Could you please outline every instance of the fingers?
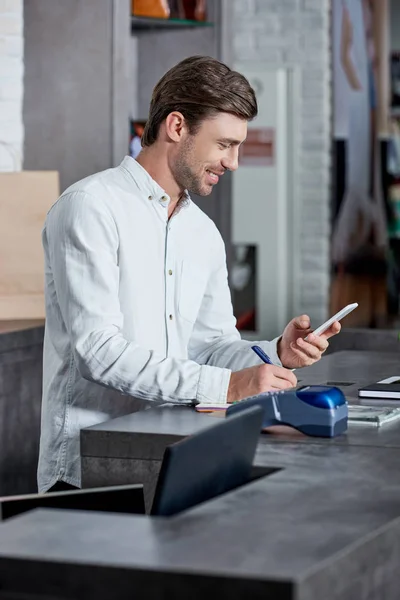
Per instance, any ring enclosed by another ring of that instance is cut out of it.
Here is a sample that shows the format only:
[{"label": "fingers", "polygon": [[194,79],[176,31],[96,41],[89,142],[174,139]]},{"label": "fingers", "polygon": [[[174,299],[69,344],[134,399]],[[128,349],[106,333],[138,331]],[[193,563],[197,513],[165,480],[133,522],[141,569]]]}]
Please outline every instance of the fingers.
[{"label": "fingers", "polygon": [[275,366],[272,372],[275,378],[273,384],[279,386],[278,389],[285,389],[289,387],[295,387],[297,384],[297,379],[295,375],[291,370],[281,367]]},{"label": "fingers", "polygon": [[307,342],[302,339],[299,339],[291,344],[291,348],[294,353],[299,357],[306,360],[307,365],[311,364],[319,359],[321,355],[321,351],[317,348],[308,342]]},{"label": "fingers", "polygon": [[296,386],[292,384],[285,379],[275,378],[272,383],[267,386],[264,391],[278,391],[287,389],[291,389]]},{"label": "fingers", "polygon": [[296,348],[293,348],[293,351],[296,355],[299,361],[300,366],[303,367],[310,366],[315,363],[318,359],[319,358],[312,358],[307,354]]},{"label": "fingers", "polygon": [[260,381],[260,392],[275,390],[281,390],[296,387],[297,383],[297,379],[295,375],[292,371],[285,368],[274,365],[261,365],[258,367],[261,378]]},{"label": "fingers", "polygon": [[301,362],[302,366],[308,366],[319,360],[323,352],[325,352],[329,344],[327,340],[321,336],[317,336],[310,334],[307,339],[307,341],[301,338],[297,339],[296,342],[291,342],[291,350],[297,355]]},{"label": "fingers", "polygon": [[292,322],[297,329],[303,330],[311,328],[310,327],[310,320],[309,316],[304,314],[304,315],[299,316],[294,318]]},{"label": "fingers", "polygon": [[328,339],[333,336],[337,334],[341,331],[341,326],[340,322],[336,321],[335,321],[328,330],[327,330],[319,337],[326,339]]},{"label": "fingers", "polygon": [[[316,336],[311,333],[307,337],[307,342],[303,338],[298,345],[302,351],[307,352],[307,348],[311,352],[309,356],[313,357],[313,348],[316,352],[323,353],[328,348],[329,344],[327,338],[320,336]],[[299,342],[299,340],[296,341]]]}]

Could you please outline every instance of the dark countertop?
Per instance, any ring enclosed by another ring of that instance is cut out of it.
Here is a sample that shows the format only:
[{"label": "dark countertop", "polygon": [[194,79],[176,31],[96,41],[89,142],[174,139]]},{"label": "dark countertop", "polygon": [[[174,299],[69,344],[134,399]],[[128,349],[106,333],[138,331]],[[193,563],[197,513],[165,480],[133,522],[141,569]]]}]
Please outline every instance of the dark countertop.
[{"label": "dark countertop", "polygon": [[[171,519],[66,511],[39,510],[13,519],[0,526],[0,590],[51,594],[55,596],[81,598],[129,598],[133,589],[144,592],[148,598],[198,599],[211,592],[229,594],[231,599],[263,598],[307,600],[347,600],[397,599],[400,579],[400,452],[396,452],[400,438],[400,424],[391,424],[379,429],[353,425],[347,434],[331,440],[284,434],[261,435],[256,457],[256,465],[280,470]],[[196,414],[189,409],[161,407],[109,422],[89,429],[107,435],[108,448],[121,450],[129,437],[152,438],[149,450],[157,439],[186,435],[214,417]],[[398,354],[342,353],[328,355],[318,364],[301,372],[302,383],[353,382],[357,385],[400,373]],[[355,386],[345,386],[351,399],[355,399]],[[170,414],[176,426],[173,430]]]},{"label": "dark countertop", "polygon": [[20,322],[0,322],[0,361],[2,354],[7,352],[26,348],[32,346],[40,345],[43,343],[44,331],[44,324],[40,321],[32,321],[28,322],[24,321]]},{"label": "dark countertop", "polygon": [[0,496],[33,493],[37,490],[37,471],[41,410],[42,384],[42,362],[44,329],[42,321],[26,321],[10,322],[0,321]]},{"label": "dark countertop", "polygon": [[395,329],[394,327],[386,329],[356,328],[343,327],[340,334],[331,338],[327,353],[336,352],[344,350],[356,350],[376,352],[400,352],[400,331]]},{"label": "dark countertop", "polygon": [[[77,577],[84,590],[93,589],[93,596],[72,596],[78,598],[90,598],[101,592],[99,581],[105,582],[86,567],[101,565],[102,577],[124,574],[127,586],[111,597],[116,598],[129,597],[128,590],[140,583],[151,589],[156,574],[167,576],[172,598],[201,598],[205,591],[228,592],[231,598],[267,598],[280,591],[279,597],[313,600],[345,599],[398,598],[400,547],[400,455],[384,449],[330,447],[285,444],[262,448],[257,457],[258,464],[281,467],[280,471],[227,494],[171,519],[50,511],[36,511],[7,522],[0,527],[0,585],[5,589],[29,589],[48,593],[62,590],[71,593]],[[190,593],[180,577],[188,574],[197,578]],[[297,596],[284,595],[275,583],[280,581],[284,589],[296,589]],[[382,579],[396,590],[396,595],[381,590]],[[37,562],[46,563],[47,577],[41,577]],[[57,563],[63,564],[61,579],[57,574]],[[49,587],[49,580],[58,582],[56,590]],[[231,590],[225,579],[236,584]],[[105,588],[99,598],[108,597]]]},{"label": "dark countertop", "polygon": [[[166,445],[208,426],[209,420],[217,418],[209,414],[200,414],[186,407],[164,405],[114,419],[83,430],[81,436],[81,455],[86,456],[104,456],[120,458],[133,458],[161,459]],[[299,385],[312,384],[339,384],[350,403],[358,404],[358,388],[363,385],[400,373],[400,358],[398,353],[379,353],[356,351],[343,351],[328,356],[313,366],[299,370],[297,374]],[[293,429],[285,427],[270,428],[271,433],[262,434],[259,444],[292,443],[334,445],[400,447],[400,423],[393,423],[380,428],[362,426],[351,424],[346,434],[333,438],[310,438]]]}]

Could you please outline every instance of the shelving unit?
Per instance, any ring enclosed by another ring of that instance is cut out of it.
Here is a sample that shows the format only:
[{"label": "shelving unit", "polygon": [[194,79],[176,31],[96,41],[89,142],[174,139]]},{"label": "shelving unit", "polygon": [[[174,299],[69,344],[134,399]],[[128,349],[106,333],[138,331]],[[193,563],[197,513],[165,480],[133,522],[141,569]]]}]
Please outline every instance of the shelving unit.
[{"label": "shelving unit", "polygon": [[182,19],[167,19],[147,17],[139,17],[132,15],[131,18],[131,32],[155,30],[169,30],[191,28],[196,28],[213,27],[214,23],[207,21],[201,21]]}]

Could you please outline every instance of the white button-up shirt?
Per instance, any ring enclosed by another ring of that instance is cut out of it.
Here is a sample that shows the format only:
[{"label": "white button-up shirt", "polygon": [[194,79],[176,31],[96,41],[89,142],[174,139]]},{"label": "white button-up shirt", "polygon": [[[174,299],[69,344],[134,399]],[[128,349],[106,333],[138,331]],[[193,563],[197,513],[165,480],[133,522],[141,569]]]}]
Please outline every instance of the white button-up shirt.
[{"label": "white button-up shirt", "polygon": [[[80,486],[80,429],[142,408],[144,400],[191,404],[199,402],[225,403],[231,371],[260,363],[247,342],[241,340],[235,324],[227,278],[224,244],[214,223],[186,196],[168,221],[169,196],[134,159],[127,156],[119,166],[86,178],[67,189],[48,213],[44,229],[46,320],[44,347],[44,370],[41,437],[38,477],[40,491],[45,491],[59,479]],[[259,342],[275,363],[280,364],[274,342]]]}]

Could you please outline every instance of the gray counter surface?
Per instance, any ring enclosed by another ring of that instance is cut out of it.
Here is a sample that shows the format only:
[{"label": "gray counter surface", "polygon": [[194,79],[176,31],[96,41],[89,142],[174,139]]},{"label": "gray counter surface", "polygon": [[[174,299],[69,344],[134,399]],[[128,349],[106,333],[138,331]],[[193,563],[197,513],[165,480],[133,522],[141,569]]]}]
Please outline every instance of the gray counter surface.
[{"label": "gray counter surface", "polygon": [[[83,457],[155,459],[161,460],[166,445],[194,433],[207,426],[215,416],[207,414],[200,414],[189,408],[167,404],[160,407],[153,408],[107,421],[83,430],[81,434],[81,453]],[[358,390],[360,386],[394,375],[400,375],[400,354],[353,351],[342,351],[325,357],[318,363],[310,367],[297,371],[299,386],[310,384],[323,384],[336,385],[341,388],[349,402],[353,404],[359,403]],[[260,444],[291,443],[334,445],[351,445],[393,447],[400,447],[400,425],[389,425],[380,428],[352,425],[346,434],[333,438],[314,438],[308,437],[293,429],[286,427],[271,428],[270,433],[262,434]]]},{"label": "gray counter surface", "polygon": [[[65,511],[36,511],[8,521],[0,527],[0,593],[35,593],[57,598],[131,598],[134,590],[149,598],[198,599],[208,593],[225,594],[232,599],[263,598],[307,600],[347,600],[398,599],[400,582],[400,473],[400,425],[396,423],[380,428],[353,426],[346,435],[330,440],[285,433],[261,435],[256,457],[256,465],[274,468],[278,471],[170,519]],[[188,409],[162,407],[90,428],[102,433],[100,437],[92,436],[86,450],[110,455],[125,449],[125,458],[137,456],[138,444],[129,445],[129,438],[147,441],[153,457],[159,456],[163,441],[185,435],[209,422],[214,417],[195,414]],[[376,354],[344,352],[327,356],[321,363],[301,372],[302,383],[353,382],[357,385],[400,373],[399,354]],[[356,399],[356,386],[345,386],[351,399]]]},{"label": "gray counter surface", "polygon": [[35,493],[37,489],[36,474],[37,470],[40,430],[42,383],[43,326],[5,331],[4,322],[0,328],[0,496],[29,493]]}]

